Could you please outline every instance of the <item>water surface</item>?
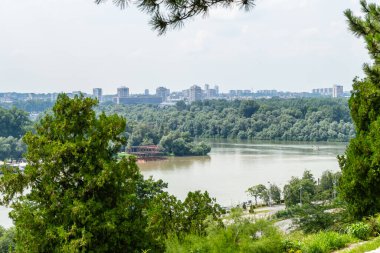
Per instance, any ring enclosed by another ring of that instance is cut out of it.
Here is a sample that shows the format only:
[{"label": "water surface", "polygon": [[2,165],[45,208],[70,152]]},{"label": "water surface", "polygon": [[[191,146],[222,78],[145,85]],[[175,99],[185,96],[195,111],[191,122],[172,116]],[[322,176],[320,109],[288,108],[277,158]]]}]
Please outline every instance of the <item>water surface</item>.
[{"label": "water surface", "polygon": [[181,199],[185,198],[188,191],[206,190],[222,205],[233,205],[249,199],[245,192],[250,187],[260,183],[267,186],[273,182],[282,188],[292,176],[300,177],[305,170],[310,170],[314,175],[316,179],[320,177],[323,171],[328,170],[335,171],[339,170],[337,159],[337,154],[343,154],[347,143],[341,143],[270,142],[254,141],[242,142],[221,140],[222,141],[211,141],[212,150],[207,157],[171,157],[167,160],[150,162],[138,165],[145,177],[152,176],[156,179],[161,179],[168,183],[168,191]]},{"label": "water surface", "polygon": [[[344,153],[346,143],[306,143],[284,142],[242,142],[222,140],[209,142],[212,146],[212,150],[208,157],[171,157],[167,160],[138,164],[145,177],[152,176],[156,179],[162,179],[169,184],[168,191],[181,199],[185,198],[188,191],[207,190],[220,204],[225,206],[238,204],[249,199],[245,192],[250,186],[261,183],[268,186],[269,182],[274,183],[282,188],[291,176],[301,176],[305,169],[310,170],[318,179],[325,170],[337,171],[339,168],[336,156]],[[9,208],[0,207],[0,225],[10,227],[12,223],[8,216]]]}]

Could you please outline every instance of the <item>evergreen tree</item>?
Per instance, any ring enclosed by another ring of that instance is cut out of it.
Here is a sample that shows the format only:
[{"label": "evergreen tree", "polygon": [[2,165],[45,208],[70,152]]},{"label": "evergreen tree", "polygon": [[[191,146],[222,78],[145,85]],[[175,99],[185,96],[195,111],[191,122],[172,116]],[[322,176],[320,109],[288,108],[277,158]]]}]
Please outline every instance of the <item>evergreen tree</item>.
[{"label": "evergreen tree", "polygon": [[154,197],[161,192],[164,185],[162,181],[144,180],[133,158],[124,158],[118,161],[116,154],[125,140],[122,136],[126,123],[124,119],[116,115],[107,116],[101,113],[97,118],[93,109],[98,101],[83,96],[71,99],[66,95],[60,94],[51,114],[46,115],[36,127],[36,133],[27,133],[24,140],[28,147],[26,157],[28,164],[23,173],[12,168],[2,168],[4,174],[0,181],[0,189],[3,204],[10,205],[13,209],[10,214],[16,229],[16,252],[140,252],[145,249],[155,250],[155,242],[145,230],[147,225],[146,208]]},{"label": "evergreen tree", "polygon": [[354,78],[353,92],[349,101],[349,105],[351,113],[356,129],[356,137],[351,140],[344,156],[340,156],[339,160],[342,171],[342,175],[339,186],[341,195],[348,204],[349,211],[356,217],[360,217],[380,211],[380,106],[380,7],[375,4],[368,4],[366,1],[362,0],[361,4],[364,15],[363,17],[354,16],[351,10],[344,11],[346,16],[351,30],[357,37],[364,38],[368,51],[373,61],[373,65],[365,64],[363,68],[366,75],[365,79]]}]

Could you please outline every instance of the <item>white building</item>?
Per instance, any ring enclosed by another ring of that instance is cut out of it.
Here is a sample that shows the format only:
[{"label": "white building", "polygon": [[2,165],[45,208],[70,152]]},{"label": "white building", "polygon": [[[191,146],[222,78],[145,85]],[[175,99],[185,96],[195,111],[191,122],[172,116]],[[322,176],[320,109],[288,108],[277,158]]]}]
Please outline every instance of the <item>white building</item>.
[{"label": "white building", "polygon": [[202,100],[202,91],[201,87],[197,86],[198,85],[194,85],[190,87],[189,92],[189,102],[193,102]]},{"label": "white building", "polygon": [[333,88],[332,97],[335,98],[342,97],[343,95],[343,86],[339,85],[334,85]]}]

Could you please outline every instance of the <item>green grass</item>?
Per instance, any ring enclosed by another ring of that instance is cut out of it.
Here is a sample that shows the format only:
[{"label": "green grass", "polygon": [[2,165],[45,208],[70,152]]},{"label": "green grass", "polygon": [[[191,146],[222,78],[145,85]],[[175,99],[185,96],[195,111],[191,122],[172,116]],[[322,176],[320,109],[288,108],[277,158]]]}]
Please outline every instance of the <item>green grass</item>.
[{"label": "green grass", "polygon": [[341,252],[344,253],[362,253],[380,248],[380,237],[377,237],[377,238],[371,241],[366,242],[363,244],[359,246],[352,249],[346,250]]},{"label": "green grass", "polygon": [[298,249],[303,253],[329,253],[334,251],[345,247],[349,244],[357,241],[358,240],[349,235],[345,234],[341,234],[334,232],[321,232],[314,234],[304,235],[301,233],[295,233],[290,235],[285,241],[286,245],[285,250],[287,252],[297,252]]}]

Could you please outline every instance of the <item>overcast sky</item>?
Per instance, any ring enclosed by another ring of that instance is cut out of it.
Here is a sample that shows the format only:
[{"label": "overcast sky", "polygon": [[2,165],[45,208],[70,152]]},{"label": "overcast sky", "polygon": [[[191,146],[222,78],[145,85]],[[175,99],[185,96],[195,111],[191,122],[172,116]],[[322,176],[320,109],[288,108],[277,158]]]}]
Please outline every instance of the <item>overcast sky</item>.
[{"label": "overcast sky", "polygon": [[363,41],[354,37],[348,30],[343,11],[349,7],[359,14],[359,0],[258,0],[256,6],[250,13],[237,9],[215,10],[206,18],[199,17],[186,23],[185,27],[180,30],[170,31],[165,36],[158,36],[148,24],[149,17],[132,7],[122,11],[110,3],[99,5],[94,4],[92,0],[0,0],[0,92],[16,91],[21,92],[67,92],[79,90],[92,93],[92,87],[102,87],[105,94],[116,93],[116,87],[124,85],[130,88],[131,93],[140,93],[147,87],[153,94],[156,86],[165,86],[173,90],[182,90],[194,84],[203,86],[206,82],[211,86],[218,85],[223,92],[232,89],[271,89],[297,91],[311,91],[312,88],[329,87],[335,84],[343,84],[345,90],[351,89],[352,79],[356,76],[362,76],[362,64],[369,61]]}]

